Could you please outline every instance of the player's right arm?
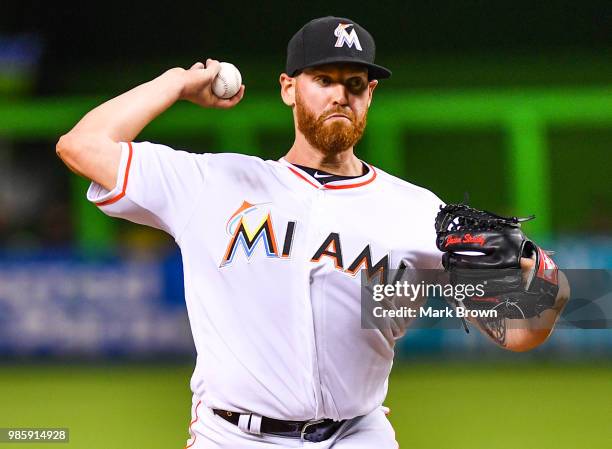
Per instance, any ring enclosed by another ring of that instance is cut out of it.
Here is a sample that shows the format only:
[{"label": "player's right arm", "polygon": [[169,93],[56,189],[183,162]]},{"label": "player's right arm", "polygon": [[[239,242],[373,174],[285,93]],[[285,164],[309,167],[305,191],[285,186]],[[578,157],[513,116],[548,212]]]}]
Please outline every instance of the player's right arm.
[{"label": "player's right arm", "polygon": [[102,104],[88,113],[66,134],[59,139],[56,146],[56,153],[72,171],[93,181],[111,191],[116,184],[121,155],[121,142],[132,142],[143,128],[177,101],[183,99],[197,104],[203,107],[226,108],[232,107],[240,101],[244,93],[244,85],[231,99],[221,99],[212,94],[211,85],[220,69],[219,61],[208,59],[206,67],[201,63],[196,63],[188,70],[177,68],[170,69],[158,77]]}]

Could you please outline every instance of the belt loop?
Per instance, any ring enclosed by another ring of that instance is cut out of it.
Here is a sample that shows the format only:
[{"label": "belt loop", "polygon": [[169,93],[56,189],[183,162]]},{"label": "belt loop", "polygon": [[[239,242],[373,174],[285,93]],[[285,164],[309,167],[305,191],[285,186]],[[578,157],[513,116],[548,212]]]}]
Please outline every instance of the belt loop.
[{"label": "belt loop", "polygon": [[249,426],[250,432],[257,435],[261,435],[261,428],[262,416],[254,414],[252,414],[251,417],[250,425]]},{"label": "belt loop", "polygon": [[259,435],[261,435],[261,428],[262,416],[254,414],[241,414],[239,417],[238,426],[243,432]]},{"label": "belt loop", "polygon": [[238,427],[244,432],[250,432],[249,427],[249,423],[251,418],[251,414],[240,414],[238,423]]}]

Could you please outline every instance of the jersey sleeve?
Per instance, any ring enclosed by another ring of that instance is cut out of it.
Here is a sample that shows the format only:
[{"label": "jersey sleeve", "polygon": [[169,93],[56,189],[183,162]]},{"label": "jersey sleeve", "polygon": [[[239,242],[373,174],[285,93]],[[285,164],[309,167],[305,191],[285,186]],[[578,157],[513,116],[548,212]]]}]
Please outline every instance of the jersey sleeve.
[{"label": "jersey sleeve", "polygon": [[197,154],[174,150],[168,146],[146,142],[121,142],[122,149],[116,185],[111,192],[93,181],[87,192],[87,199],[92,202],[103,212],[109,216],[123,218],[133,222],[150,226],[166,231],[177,239],[189,220],[202,191],[209,154]]}]

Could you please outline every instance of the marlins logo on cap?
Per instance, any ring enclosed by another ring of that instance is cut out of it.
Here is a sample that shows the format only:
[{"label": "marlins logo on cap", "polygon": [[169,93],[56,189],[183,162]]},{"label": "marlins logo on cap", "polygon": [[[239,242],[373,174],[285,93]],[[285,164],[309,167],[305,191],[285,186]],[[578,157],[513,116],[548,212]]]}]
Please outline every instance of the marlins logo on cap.
[{"label": "marlins logo on cap", "polygon": [[295,33],[289,42],[287,48],[286,73],[290,76],[296,76],[304,69],[322,65],[335,64],[355,64],[365,66],[368,71],[368,79],[382,79],[391,77],[391,72],[385,67],[375,64],[375,52],[376,48],[374,40],[370,33],[356,22],[347,18],[328,16],[311,20]]},{"label": "marlins logo on cap", "polygon": [[[353,24],[339,23],[337,27],[334,32],[334,34],[337,38],[335,45],[335,47],[342,47],[345,43],[350,48],[354,45],[357,50],[362,51],[361,45]],[[353,28],[348,33],[347,30],[349,27]]]}]

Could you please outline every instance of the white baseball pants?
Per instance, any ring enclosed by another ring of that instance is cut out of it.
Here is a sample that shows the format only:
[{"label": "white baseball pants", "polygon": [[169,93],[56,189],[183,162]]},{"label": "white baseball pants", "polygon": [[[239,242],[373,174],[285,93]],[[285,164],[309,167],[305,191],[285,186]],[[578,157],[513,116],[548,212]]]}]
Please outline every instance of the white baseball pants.
[{"label": "white baseball pants", "polygon": [[390,423],[385,415],[383,407],[378,408],[367,415],[346,421],[333,436],[324,441],[316,443],[301,440],[297,438],[289,438],[270,435],[256,435],[242,431],[235,425],[214,414],[211,410],[199,401],[192,406],[192,418],[189,429],[191,438],[187,441],[186,449],[269,449],[292,448],[327,449],[398,449],[398,444],[395,439],[395,433]]}]

